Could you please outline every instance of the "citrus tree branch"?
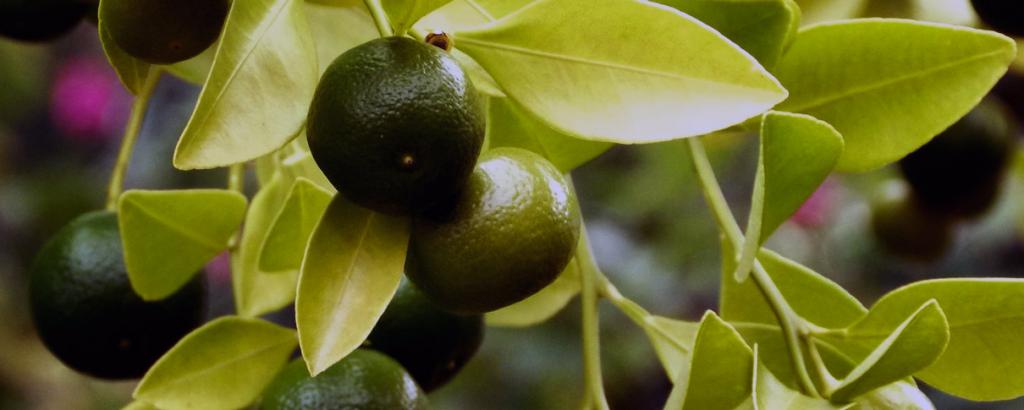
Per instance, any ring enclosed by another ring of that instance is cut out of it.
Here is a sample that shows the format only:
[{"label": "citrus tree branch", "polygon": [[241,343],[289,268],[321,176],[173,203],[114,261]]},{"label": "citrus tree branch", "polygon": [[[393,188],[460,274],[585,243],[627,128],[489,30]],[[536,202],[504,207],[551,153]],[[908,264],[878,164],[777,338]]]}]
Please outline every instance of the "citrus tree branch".
[{"label": "citrus tree branch", "polygon": [[[805,347],[801,337],[804,320],[793,310],[760,262],[755,261],[751,277],[768,302],[776,317],[784,334],[790,358],[803,393],[813,396],[818,396],[816,387],[807,370],[804,353]],[[707,202],[724,234],[735,249],[742,249],[743,235],[726,201],[702,144],[697,137],[687,139],[690,154]],[[723,257],[737,257],[734,255],[723,255]]]},{"label": "citrus tree branch", "polygon": [[[599,272],[594,268],[594,264],[589,260],[580,264],[583,268],[580,273],[581,282],[582,342],[586,391],[590,398],[594,408],[605,410],[609,409],[604,390],[600,359],[598,303],[598,280]],[[591,253],[586,249],[577,249],[576,258],[591,258]],[[578,248],[585,248],[586,244],[582,243]]]},{"label": "citrus tree branch", "polygon": [[370,13],[381,37],[387,37],[394,36],[395,34],[392,28],[386,13],[383,8],[380,0],[364,0],[364,4]]},{"label": "citrus tree branch", "polygon": [[123,189],[123,183],[136,141],[140,132],[150,100],[161,75],[161,70],[154,69],[150,71],[138,95],[134,100],[130,115],[121,143],[116,161],[110,178],[106,203],[106,209],[112,211],[116,210],[118,200]]}]

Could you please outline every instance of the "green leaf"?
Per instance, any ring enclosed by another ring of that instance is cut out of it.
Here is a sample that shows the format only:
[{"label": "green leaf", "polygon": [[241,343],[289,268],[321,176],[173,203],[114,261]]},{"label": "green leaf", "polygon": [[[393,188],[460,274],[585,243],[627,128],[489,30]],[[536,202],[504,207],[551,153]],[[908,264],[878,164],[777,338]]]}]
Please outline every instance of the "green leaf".
[{"label": "green leaf", "polygon": [[415,26],[426,31],[440,30],[451,33],[456,31],[473,28],[485,25],[509,14],[529,4],[533,0],[453,0],[421,19]]},{"label": "green leaf", "polygon": [[[940,356],[945,348],[950,336],[945,316],[934,298],[923,305],[893,331],[862,361],[843,379],[832,394],[831,399],[838,402],[847,402],[859,395],[908,377],[931,364]],[[853,338],[862,333],[873,334],[879,330],[871,327],[865,328],[862,323],[872,323],[870,311],[869,316],[864,320],[851,328],[850,332]]]},{"label": "green leaf", "polygon": [[403,273],[409,233],[409,219],[377,213],[357,206],[336,194],[314,232],[302,264],[296,302],[296,319],[301,349],[310,373],[315,376],[356,349],[367,337],[396,291]]},{"label": "green leaf", "polygon": [[860,396],[850,409],[854,410],[936,410],[926,395],[911,383],[904,381],[900,381],[875,390],[867,394]]},{"label": "green leaf", "polygon": [[303,0],[252,0],[234,2],[225,24],[224,33],[210,72],[191,117],[177,145],[173,160],[174,166],[181,169],[212,168],[251,160],[278,149],[298,134],[303,125],[314,90],[319,79],[314,41],[306,20]]},{"label": "green leaf", "polygon": [[653,315],[644,317],[643,328],[669,378],[674,384],[680,376],[680,370],[688,366],[697,334],[700,327],[699,323],[683,321]]},{"label": "green leaf", "polygon": [[[835,329],[848,327],[865,315],[867,311],[857,300],[837,284],[813,271],[770,250],[762,249],[758,254],[758,259],[768,274],[797,314],[818,326]],[[720,299],[720,310],[723,318],[730,322],[745,322],[778,325],[777,321],[772,310],[757,286],[753,281],[737,282],[729,275],[735,270],[735,263],[732,258],[725,256],[723,260],[723,270]],[[726,241],[722,241],[722,255],[735,255],[735,249]]]},{"label": "green leaf", "polygon": [[260,320],[235,317],[222,317],[202,326],[186,336],[153,365],[138,385],[133,395],[135,399],[145,401],[163,409],[235,409],[244,407],[254,401],[285,363],[297,344],[294,331]]},{"label": "green leaf", "polygon": [[[118,220],[123,244],[125,264],[132,287],[144,300],[159,300],[173,294],[210,260],[227,248],[229,239],[238,229],[245,214],[246,198],[235,191],[204,189],[191,190],[148,191],[132,190],[124,193],[118,200]],[[168,254],[169,248],[174,250],[173,256]]]},{"label": "green leaf", "polygon": [[[107,32],[104,24],[101,19],[98,25],[99,38],[104,52],[109,62],[113,68],[123,86],[134,95],[139,94],[148,76],[151,69],[150,64],[135,58],[129,55],[117,45]],[[103,1],[101,1],[99,7],[103,7]]]},{"label": "green leaf", "polygon": [[803,24],[813,24],[827,21],[851,19],[860,16],[865,7],[868,0],[795,0],[801,11]]},{"label": "green leaf", "polygon": [[790,98],[778,106],[780,110],[805,113],[832,124],[843,136],[846,144],[837,168],[846,171],[870,171],[897,160],[919,147],[964,115],[981,100],[1004,73],[1017,52],[1013,40],[997,33],[953,26],[903,20],[866,19],[816,25],[801,31],[775,71],[779,79],[790,92]]},{"label": "green leaf", "polygon": [[580,291],[580,264],[577,258],[574,258],[554,282],[547,286],[537,293],[515,304],[485,314],[486,323],[491,326],[516,327],[527,327],[546,321],[563,309]]},{"label": "green leaf", "polygon": [[776,112],[770,112],[762,118],[760,154],[743,249],[734,277],[741,282],[745,279],[753,265],[757,251],[773,232],[795,213],[804,202],[818,188],[835,166],[843,150],[843,138],[829,124],[805,115]]},{"label": "green leaf", "polygon": [[261,247],[259,269],[266,272],[285,271],[293,271],[299,269],[309,238],[332,198],[333,193],[300,176],[292,186],[291,191],[273,222]]},{"label": "green leaf", "polygon": [[[928,300],[935,299],[942,308],[949,326],[950,336],[946,349],[935,363],[914,375],[929,384],[948,393],[976,401],[1006,400],[1024,395],[1024,373],[1017,371],[1024,366],[1024,353],[1020,348],[1024,343],[1024,279],[941,279],[917,282],[893,291],[881,298],[872,308],[869,315],[849,331],[861,347],[867,347],[885,336],[869,330],[890,328]],[[829,339],[837,343],[844,340]]]},{"label": "green leaf", "polygon": [[800,22],[800,10],[792,0],[657,0],[656,2],[675,8],[705,23],[721,33],[755,57],[765,67],[773,67],[780,58],[785,47],[795,34]]},{"label": "green leaf", "polygon": [[806,396],[790,388],[783,383],[759,360],[760,348],[755,348],[754,361],[756,367],[753,384],[753,402],[756,410],[832,410],[844,408],[833,404],[826,400]]},{"label": "green leaf", "polygon": [[[695,341],[691,360],[688,369],[679,369],[689,375],[685,380],[677,379],[672,396],[678,397],[675,390],[679,388],[685,388],[682,410],[713,410],[717,409],[732,410],[751,397],[751,380],[753,373],[753,353],[736,330],[709,310],[703,317]],[[674,403],[671,395],[668,403]]]},{"label": "green leaf", "polygon": [[765,111],[786,97],[786,90],[747,53],[699,21],[671,8],[637,0],[596,0],[587,2],[539,0],[483,28],[455,33],[455,46],[470,55],[496,79],[504,92],[542,121],[567,134],[586,139],[624,143],[647,143],[700,135],[730,126]]},{"label": "green leaf", "polygon": [[401,35],[407,31],[415,23],[423,17],[437,9],[452,1],[453,0],[389,0],[382,3],[383,7],[389,18],[392,28],[397,35]]},{"label": "green leaf", "polygon": [[295,299],[298,271],[270,274],[259,269],[260,248],[274,219],[284,202],[291,182],[278,171],[271,179],[254,197],[247,215],[238,250],[231,257],[234,298],[238,315],[252,317],[279,309],[291,303]]},{"label": "green leaf", "polygon": [[314,4],[307,1],[304,7],[310,28],[314,39],[320,75],[341,54],[349,49],[378,37],[378,31],[362,0],[340,0],[329,6]]},{"label": "green leaf", "polygon": [[505,98],[490,98],[487,126],[488,137],[492,148],[507,146],[523,148],[544,156],[563,172],[568,172],[608,150],[613,144],[578,139],[560,132],[541,122],[512,100]]}]

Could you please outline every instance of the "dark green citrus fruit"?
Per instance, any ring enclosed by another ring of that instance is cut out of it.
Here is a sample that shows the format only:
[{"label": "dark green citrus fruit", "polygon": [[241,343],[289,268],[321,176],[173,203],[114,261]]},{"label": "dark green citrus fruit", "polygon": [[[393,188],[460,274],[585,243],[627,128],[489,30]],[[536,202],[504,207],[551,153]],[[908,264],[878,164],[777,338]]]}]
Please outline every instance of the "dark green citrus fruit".
[{"label": "dark green citrus fruit", "polygon": [[399,362],[425,391],[429,392],[443,385],[456,375],[477,351],[483,339],[484,327],[482,315],[456,315],[443,310],[433,303],[409,281],[403,280],[396,294],[368,337],[369,347],[387,354]]},{"label": "dark green citrus fruit", "polygon": [[908,259],[926,262],[937,260],[945,254],[952,244],[954,235],[953,223],[942,214],[932,212],[920,206],[915,197],[909,195],[903,187],[890,187],[872,205],[872,214],[871,223],[872,231],[879,244],[889,253]]},{"label": "dark green citrus fruit", "polygon": [[1020,8],[1020,3],[1016,1],[1000,0],[972,0],[972,4],[976,12],[983,22],[994,30],[1010,35],[1017,36],[1024,36],[1024,8]]},{"label": "dark green citrus fruit", "polygon": [[186,60],[199,54],[213,44],[219,36],[229,10],[229,0],[104,0],[100,13],[100,20],[115,43],[130,55],[147,62],[155,64],[170,64]]},{"label": "dark green citrus fruit", "polygon": [[395,214],[446,209],[457,195],[474,166],[482,145],[484,133],[484,112],[470,79],[453,58],[436,47],[404,37],[391,37],[373,40],[345,52],[329,66],[317,88],[308,116],[307,133],[312,156],[334,186],[353,202],[374,210]]},{"label": "dark green citrus fruit", "polygon": [[39,253],[31,271],[30,288],[30,306],[36,329],[43,342],[55,356],[68,366],[80,372],[97,377],[111,379],[127,379],[141,377],[151,365],[183,336],[201,324],[204,314],[206,293],[204,275],[200,274],[177,292],[164,300],[146,303],[132,290],[126,273],[116,215],[110,212],[93,212],[79,217],[53,237]]},{"label": "dark green citrus fruit", "polygon": [[89,5],[75,0],[0,0],[0,36],[23,41],[44,41],[53,39],[65,33],[77,25],[90,9]]},{"label": "dark green citrus fruit", "polygon": [[428,404],[426,396],[406,371],[396,361],[381,353],[364,349],[358,349],[342,360],[315,377],[311,377],[302,359],[295,360],[287,365],[265,390],[260,408],[266,410],[385,410],[428,409]]},{"label": "dark green citrus fruit", "polygon": [[409,278],[433,301],[447,310],[459,313],[482,313],[504,307],[527,298],[555,280],[571,259],[576,246],[580,230],[580,216],[574,192],[554,165],[538,155],[526,150],[515,148],[497,148],[484,153],[458,201],[451,220],[442,222],[418,217],[414,222],[410,247]]},{"label": "dark green citrus fruit", "polygon": [[963,118],[929,142],[900,161],[899,166],[905,178],[922,205],[932,210],[959,217],[971,217],[983,213],[995,202],[1006,169],[1015,146],[1016,125],[1006,108],[995,99],[986,99]]}]

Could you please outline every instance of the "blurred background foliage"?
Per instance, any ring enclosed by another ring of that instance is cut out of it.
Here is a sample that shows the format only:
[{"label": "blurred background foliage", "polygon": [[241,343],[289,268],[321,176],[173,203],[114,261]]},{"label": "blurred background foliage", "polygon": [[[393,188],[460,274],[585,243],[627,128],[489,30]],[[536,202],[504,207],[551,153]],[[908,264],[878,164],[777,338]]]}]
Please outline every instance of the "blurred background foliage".
[{"label": "blurred background foliage", "polygon": [[[40,345],[30,322],[26,299],[26,272],[42,243],[77,214],[102,207],[107,180],[131,101],[102,55],[94,26],[84,23],[68,36],[47,45],[23,44],[0,39],[0,409],[111,409],[127,404],[133,384],[94,381],[65,368]],[[696,183],[681,141],[650,145],[617,147],[573,172],[597,260],[623,293],[656,314],[692,320],[716,306],[720,264],[715,227]],[[835,280],[868,304],[888,289],[916,280],[955,276],[1024,276],[1024,161],[1017,151],[995,207],[981,217],[957,226],[954,243],[941,259],[928,262],[908,260],[887,252],[871,234],[871,203],[883,187],[902,184],[895,166],[865,175],[833,174],[803,208],[771,238],[767,245]],[[481,352],[453,382],[430,397],[438,409],[576,409],[582,390],[578,303],[574,303],[545,324],[524,329],[489,328]],[[160,84],[129,170],[127,184],[129,188],[222,187],[227,179],[224,170],[181,172],[171,168],[171,153],[195,102],[199,87],[169,78]],[[605,303],[602,307],[601,341],[607,389],[613,409],[660,409],[671,387],[642,331]],[[803,0],[806,22],[859,15],[912,17],[972,26],[976,21],[966,1],[912,0]],[[734,213],[746,215],[757,156],[757,137],[745,134],[720,134],[705,140]],[[211,278],[209,317],[230,314],[233,306],[226,260],[220,256],[206,269]],[[1018,65],[1002,80],[995,91],[1019,116],[1024,114],[1024,65]],[[939,409],[1024,408],[1024,401],[979,404],[948,397],[924,387]],[[287,310],[270,315],[273,320],[290,324],[291,312]]]}]

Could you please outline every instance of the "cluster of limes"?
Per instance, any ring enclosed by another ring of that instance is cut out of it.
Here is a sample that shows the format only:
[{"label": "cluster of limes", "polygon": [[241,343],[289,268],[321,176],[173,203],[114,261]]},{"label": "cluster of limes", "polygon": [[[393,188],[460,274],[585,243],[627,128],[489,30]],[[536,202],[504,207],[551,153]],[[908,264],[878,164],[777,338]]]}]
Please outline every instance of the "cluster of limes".
[{"label": "cluster of limes", "polygon": [[[447,383],[472,357],[483,340],[483,313],[519,302],[552,283],[571,260],[580,232],[580,216],[574,192],[557,168],[534,152],[509,148],[484,149],[485,119],[484,102],[459,64],[448,54],[446,36],[433,35],[425,42],[403,37],[382,38],[365,43],[339,56],[325,72],[310,108],[307,131],[311,154],[343,198],[375,211],[412,218],[407,276],[363,347],[315,378],[299,362],[288,365],[263,395],[263,408],[425,408],[425,394]],[[137,379],[179,339],[202,323],[206,301],[205,278],[201,273],[169,298],[146,302],[133,292],[127,277],[116,212],[100,211],[78,217],[45,245],[32,268],[30,286],[31,312],[41,339],[61,362],[80,372],[104,379]],[[170,64],[191,58],[212,45],[221,33],[229,8],[228,0],[105,0],[98,16],[114,43],[132,57],[154,64]],[[0,0],[0,35],[30,42],[55,38],[97,8],[94,0]]]},{"label": "cluster of limes", "polygon": [[[202,324],[207,298],[205,275],[199,274],[175,293],[161,300],[145,301],[133,291],[126,272],[117,214],[110,211],[98,211],[80,216],[63,229],[44,246],[32,266],[29,297],[33,319],[40,338],[56,357],[73,369],[95,377],[110,379],[131,379],[141,377],[151,365],[182,337]],[[185,60],[199,54],[215,42],[225,21],[229,4],[227,0],[106,0],[100,17],[114,41],[131,55],[148,62],[166,64]],[[53,39],[70,29],[84,17],[95,14],[98,2],[94,0],[0,0],[0,35],[23,41],[41,41]]]},{"label": "cluster of limes", "polygon": [[387,360],[361,349],[313,379],[300,364],[292,364],[272,385],[264,399],[265,408],[314,408],[329,396],[335,403],[348,402],[352,389],[365,390],[352,368],[390,380],[391,390],[374,393],[381,398],[376,408],[420,408],[425,405],[416,392],[433,390],[451,379],[473,355],[483,339],[483,314],[523,300],[554,281],[572,258],[580,232],[580,215],[573,190],[555,166],[537,154],[521,149],[497,148],[484,151],[485,115],[481,100],[466,73],[444,49],[449,42],[434,35],[427,43],[403,37],[377,38],[343,53],[328,67],[316,91],[307,120],[307,137],[313,158],[342,197],[377,212],[409,216],[413,222],[405,281],[367,340],[369,348],[387,354],[412,375],[407,379],[392,370]]}]

